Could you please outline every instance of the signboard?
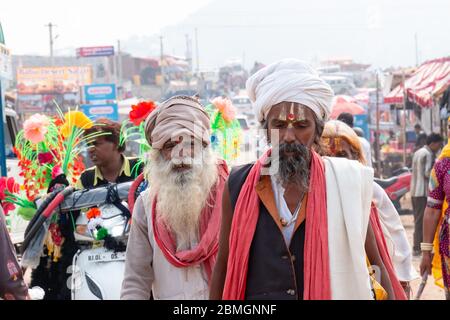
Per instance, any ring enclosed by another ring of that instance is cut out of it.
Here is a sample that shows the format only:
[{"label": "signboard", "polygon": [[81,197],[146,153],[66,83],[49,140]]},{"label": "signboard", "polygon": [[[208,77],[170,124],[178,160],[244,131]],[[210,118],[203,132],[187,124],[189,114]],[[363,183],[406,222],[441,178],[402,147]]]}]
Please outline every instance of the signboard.
[{"label": "signboard", "polygon": [[118,106],[117,104],[105,104],[101,105],[82,105],[82,109],[84,114],[90,118],[90,119],[95,120],[99,118],[107,118],[114,121],[118,121],[119,119]]},{"label": "signboard", "polygon": [[76,54],[78,58],[83,57],[96,57],[109,56],[113,56],[114,54],[114,46],[102,46],[98,47],[83,47],[79,48],[76,50]]},{"label": "signboard", "polygon": [[72,108],[80,104],[79,94],[73,93],[66,93],[62,94],[50,94],[28,95],[18,95],[17,100],[18,110],[22,113],[44,112],[49,113],[55,113],[56,107],[55,102],[64,110],[69,107]]},{"label": "signboard", "polygon": [[12,80],[12,70],[11,53],[9,49],[7,48],[2,44],[0,44],[0,78],[3,78],[8,80]]},{"label": "signboard", "polygon": [[52,94],[78,93],[81,86],[91,84],[92,82],[92,66],[75,66],[73,67],[19,67],[17,70],[17,89],[19,95]]},{"label": "signboard", "polygon": [[116,98],[116,88],[115,84],[94,84],[96,85],[92,85],[84,86],[84,100],[88,101],[99,100],[115,100]]}]

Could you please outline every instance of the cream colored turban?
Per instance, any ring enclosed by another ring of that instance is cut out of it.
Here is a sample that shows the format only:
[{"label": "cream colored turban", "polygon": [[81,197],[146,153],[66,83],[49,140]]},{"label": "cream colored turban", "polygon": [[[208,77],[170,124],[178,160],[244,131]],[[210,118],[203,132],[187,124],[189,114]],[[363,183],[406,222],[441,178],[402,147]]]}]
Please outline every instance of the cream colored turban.
[{"label": "cream colored turban", "polygon": [[259,121],[262,122],[267,119],[267,116],[273,106],[282,102],[292,102],[304,105],[312,110],[320,120],[326,121],[330,113],[331,104],[334,93],[330,86],[326,83],[310,65],[302,61],[294,59],[285,59],[268,66],[260,70],[248,79],[246,86],[249,97],[253,103],[254,111]]},{"label": "cream colored turban", "polygon": [[151,113],[146,120],[145,125],[145,129],[146,137],[153,149],[162,149],[165,143],[173,138],[177,139],[178,137],[186,135],[189,136],[194,136],[194,138],[206,144],[210,145],[210,120],[208,115],[201,104],[192,97],[182,96],[176,96],[164,102]]}]

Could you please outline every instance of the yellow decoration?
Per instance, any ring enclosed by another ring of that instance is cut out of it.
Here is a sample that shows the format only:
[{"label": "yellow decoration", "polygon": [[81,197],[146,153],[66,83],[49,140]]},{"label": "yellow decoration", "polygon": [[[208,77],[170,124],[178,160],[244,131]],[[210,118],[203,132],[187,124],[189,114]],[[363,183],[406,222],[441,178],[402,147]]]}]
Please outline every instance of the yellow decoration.
[{"label": "yellow decoration", "polygon": [[65,117],[65,124],[68,124],[69,127],[74,126],[81,129],[90,129],[93,125],[93,123],[83,112],[79,111],[70,111],[65,114],[64,119]]},{"label": "yellow decoration", "polygon": [[60,130],[60,134],[65,138],[67,138],[69,136],[71,132],[70,133],[70,128],[68,124],[69,123],[64,123]]}]

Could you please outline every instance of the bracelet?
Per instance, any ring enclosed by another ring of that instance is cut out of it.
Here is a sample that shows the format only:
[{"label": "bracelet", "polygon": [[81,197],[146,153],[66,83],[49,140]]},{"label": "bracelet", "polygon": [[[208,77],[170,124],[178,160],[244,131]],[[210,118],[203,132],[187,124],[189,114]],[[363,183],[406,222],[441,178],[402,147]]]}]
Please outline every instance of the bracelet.
[{"label": "bracelet", "polygon": [[420,245],[421,251],[432,251],[433,249],[433,244],[431,243],[421,243]]}]

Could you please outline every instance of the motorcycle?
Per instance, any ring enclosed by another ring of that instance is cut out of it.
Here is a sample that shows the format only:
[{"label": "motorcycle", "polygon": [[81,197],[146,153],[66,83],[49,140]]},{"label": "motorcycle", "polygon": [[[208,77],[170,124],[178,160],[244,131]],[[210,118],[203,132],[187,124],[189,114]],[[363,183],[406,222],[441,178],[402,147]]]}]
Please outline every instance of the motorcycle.
[{"label": "motorcycle", "polygon": [[[67,285],[70,290],[71,300],[120,300],[120,292],[124,274],[127,242],[131,224],[131,214],[135,200],[145,184],[142,175],[136,181],[109,185],[93,189],[76,191],[71,187],[57,190],[38,202],[37,216],[32,221],[32,225],[26,232],[23,247],[23,260],[26,265],[33,266],[32,261],[40,257],[43,245],[43,234],[47,233],[50,218],[55,214],[89,209],[94,207],[98,208],[99,215],[95,218],[97,225],[91,223],[92,220],[86,217],[86,212],[80,214],[76,220],[76,225],[74,233],[75,242],[78,249],[72,260],[72,264],[66,271],[71,275],[67,281]],[[107,237],[99,241],[97,235],[101,228],[107,231]]]},{"label": "motorcycle", "polygon": [[385,190],[385,191],[395,207],[397,211],[400,215],[411,214],[411,210],[404,209],[401,207],[400,200],[410,191],[410,187],[412,176],[411,170],[406,167],[394,171],[395,176],[388,179],[379,179],[375,178],[374,181]]}]

